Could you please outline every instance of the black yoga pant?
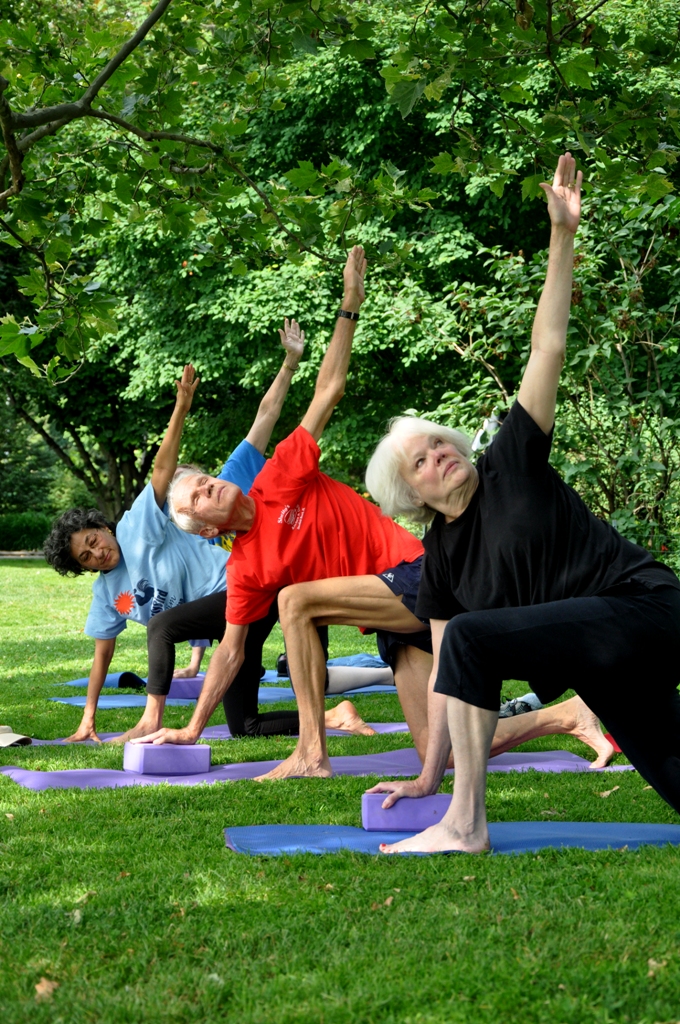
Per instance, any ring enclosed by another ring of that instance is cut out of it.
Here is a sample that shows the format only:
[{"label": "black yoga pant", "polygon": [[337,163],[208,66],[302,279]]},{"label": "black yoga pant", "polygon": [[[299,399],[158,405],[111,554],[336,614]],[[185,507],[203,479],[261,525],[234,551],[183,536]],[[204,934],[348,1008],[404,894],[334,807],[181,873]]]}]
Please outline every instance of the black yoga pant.
[{"label": "black yoga pant", "polygon": [[481,708],[497,711],[503,679],[526,680],[544,704],[553,700],[572,687],[605,725],[636,769],[676,811],[680,812],[680,696],[676,690],[680,676],[680,592],[670,585],[649,589],[640,584],[626,584],[601,596],[572,599],[526,607],[497,609],[459,614],[447,624],[443,639],[435,690]]},{"label": "black yoga pant", "polygon": [[[190,603],[179,605],[152,617],[147,628],[147,639],[149,670],[147,689],[149,694],[166,695],[169,691],[175,664],[175,644],[200,636],[212,640],[221,640],[225,632],[226,592],[222,591]],[[245,660],[223,700],[227,723],[233,736],[295,735],[300,731],[298,711],[276,711],[258,714],[258,697],[262,660],[262,648],[277,619],[277,606],[275,601],[267,616],[249,627],[245,647]]]}]

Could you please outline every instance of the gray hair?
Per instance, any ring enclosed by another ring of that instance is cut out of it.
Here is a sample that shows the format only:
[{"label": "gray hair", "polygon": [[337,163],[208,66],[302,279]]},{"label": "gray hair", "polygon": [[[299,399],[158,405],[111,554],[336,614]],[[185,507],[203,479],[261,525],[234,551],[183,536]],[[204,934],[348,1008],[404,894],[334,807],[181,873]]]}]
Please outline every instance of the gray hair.
[{"label": "gray hair", "polygon": [[166,499],[168,503],[170,518],[180,529],[191,534],[198,534],[202,528],[208,525],[204,521],[179,510],[175,507],[175,491],[178,484],[190,476],[200,475],[201,471],[199,467],[187,464],[179,466],[176,470],[168,488]]},{"label": "gray hair", "polygon": [[469,438],[463,432],[414,416],[406,415],[393,418],[388,425],[388,432],[378,444],[367,466],[365,482],[367,490],[379,504],[384,514],[392,517],[403,516],[420,523],[429,523],[435,515],[434,510],[423,505],[413,487],[405,481],[401,474],[405,456],[403,444],[406,439],[415,436],[434,437],[453,444],[461,455],[469,459],[472,451]]}]

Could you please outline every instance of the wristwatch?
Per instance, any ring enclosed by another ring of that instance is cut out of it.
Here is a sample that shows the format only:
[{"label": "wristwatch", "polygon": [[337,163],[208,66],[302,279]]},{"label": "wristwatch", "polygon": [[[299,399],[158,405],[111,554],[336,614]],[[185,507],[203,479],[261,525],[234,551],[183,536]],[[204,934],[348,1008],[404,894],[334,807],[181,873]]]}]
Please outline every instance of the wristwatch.
[{"label": "wristwatch", "polygon": [[336,314],[338,318],[342,317],[348,319],[352,321],[358,321],[360,314],[342,309],[339,309]]}]

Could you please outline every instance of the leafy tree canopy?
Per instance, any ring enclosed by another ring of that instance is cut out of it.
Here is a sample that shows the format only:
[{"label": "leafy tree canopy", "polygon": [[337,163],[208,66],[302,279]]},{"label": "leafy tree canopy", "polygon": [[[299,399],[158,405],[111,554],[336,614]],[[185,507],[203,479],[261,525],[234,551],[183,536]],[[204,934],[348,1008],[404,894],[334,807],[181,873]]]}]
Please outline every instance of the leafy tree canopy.
[{"label": "leafy tree canopy", "polygon": [[[362,234],[367,220],[389,223],[407,211],[422,213],[441,200],[448,176],[458,175],[470,197],[489,189],[497,198],[516,179],[526,202],[532,202],[558,151],[571,147],[585,166],[590,187],[654,204],[672,190],[678,138],[677,2],[666,0],[647,5],[619,0],[584,2],[481,0],[368,2],[309,0],[271,5],[260,0],[163,0],[154,6],[138,2],[61,0],[48,6],[25,0],[9,7],[0,29],[0,117],[6,154],[0,164],[0,225],[4,240],[24,253],[18,284],[26,303],[24,318],[8,313],[0,329],[0,354],[17,356],[31,371],[58,381],[93,341],[113,330],[112,299],[92,273],[88,245],[115,224],[147,221],[162,235],[182,239],[204,229],[196,250],[234,274],[311,255],[328,263]],[[346,107],[375,106],[374,129],[393,130],[393,113],[414,125],[427,119],[438,144],[423,148],[415,133],[405,161],[377,160],[376,138],[345,135],[342,120],[324,128],[289,167],[281,159],[286,146],[269,153],[260,123],[287,123],[287,99],[312,68],[366,68],[356,92],[350,74]],[[382,234],[371,255],[392,266],[411,261],[409,242]]]}]

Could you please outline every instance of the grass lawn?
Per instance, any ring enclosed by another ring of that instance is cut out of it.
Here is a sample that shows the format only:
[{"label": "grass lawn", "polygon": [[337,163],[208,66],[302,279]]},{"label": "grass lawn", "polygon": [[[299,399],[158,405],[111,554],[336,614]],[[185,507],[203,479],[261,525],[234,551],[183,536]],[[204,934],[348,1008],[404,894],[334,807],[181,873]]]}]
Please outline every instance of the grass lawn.
[{"label": "grass lawn", "polygon": [[[276,822],[360,824],[360,795],[370,782],[355,778],[91,791],[29,792],[0,775],[0,1022],[23,1022],[238,1022],[242,1024],[427,1024],[631,1022],[669,1024],[680,1020],[680,849],[594,852],[569,851],[507,857],[370,858],[351,854],[264,859],[240,857],[224,848],[224,826]],[[70,734],[80,719],[80,709],[48,702],[48,696],[86,692],[54,685],[89,672],[93,644],[83,633],[91,580],[63,580],[41,562],[0,562],[2,641],[0,648],[0,722],[44,739]],[[633,773],[615,776],[531,773],[489,778],[489,820],[540,819],[547,810],[559,819],[677,822],[677,816]],[[0,750],[0,763],[39,768],[122,767],[122,749],[104,748],[12,748]],[[212,744],[214,763],[283,757],[295,741],[252,739]],[[134,625],[120,637],[112,669],[146,673],[145,632]],[[332,755],[409,746],[409,736],[329,739]],[[397,697],[357,697],[358,710],[368,720],[401,720]],[[370,648],[355,630],[332,629],[332,655]],[[138,709],[99,712],[102,731],[122,730],[138,719]],[[527,744],[527,749],[567,748],[589,756],[581,744],[560,737]],[[192,708],[168,708],[167,725],[187,722]],[[274,634],[265,653],[270,668],[283,645]],[[524,693],[523,683],[507,685],[508,696]],[[621,787],[604,800],[598,793],[616,784]],[[221,707],[212,724],[224,721]]]}]

